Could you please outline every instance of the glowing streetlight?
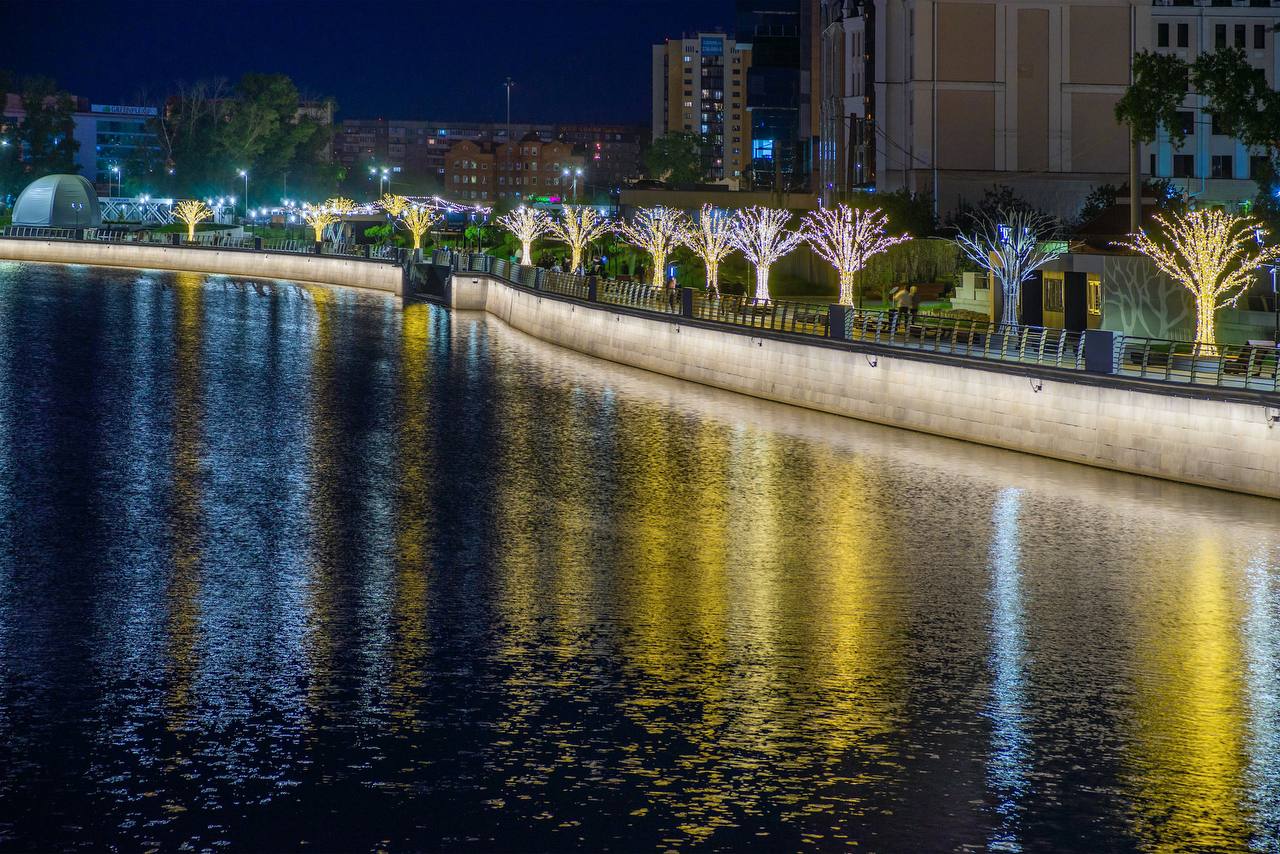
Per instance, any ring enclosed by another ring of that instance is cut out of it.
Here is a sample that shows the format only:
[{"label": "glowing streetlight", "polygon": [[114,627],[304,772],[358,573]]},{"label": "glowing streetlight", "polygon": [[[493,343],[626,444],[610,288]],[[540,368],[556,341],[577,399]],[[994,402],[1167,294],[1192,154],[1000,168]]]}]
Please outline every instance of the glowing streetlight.
[{"label": "glowing streetlight", "polygon": [[[110,172],[116,176],[117,186],[117,193],[122,196],[122,170],[117,164],[111,167]],[[110,183],[109,185],[109,191],[110,189]]]},{"label": "glowing streetlight", "polygon": [[577,168],[571,172],[571,170],[567,168],[562,171],[563,177],[568,178],[572,175],[572,193],[574,201],[576,202],[578,197],[577,188],[578,178],[584,174],[582,168]]}]

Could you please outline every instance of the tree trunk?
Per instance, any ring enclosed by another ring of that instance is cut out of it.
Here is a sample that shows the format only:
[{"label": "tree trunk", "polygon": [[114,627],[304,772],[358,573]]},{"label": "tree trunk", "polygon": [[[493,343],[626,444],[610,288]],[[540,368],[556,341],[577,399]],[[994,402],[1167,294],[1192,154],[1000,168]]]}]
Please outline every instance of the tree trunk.
[{"label": "tree trunk", "polygon": [[1141,223],[1141,202],[1140,157],[1140,145],[1134,130],[1130,128],[1130,162],[1129,167],[1130,233],[1136,234],[1140,231]]},{"label": "tree trunk", "polygon": [[854,284],[855,272],[851,270],[841,270],[839,274],[839,303],[843,305],[853,305],[854,299]]},{"label": "tree trunk", "polygon": [[532,240],[522,241],[522,256],[521,265],[526,266],[532,266]]},{"label": "tree trunk", "polygon": [[714,261],[707,262],[707,296],[715,298],[718,294],[718,262]]},{"label": "tree trunk", "polygon": [[766,264],[759,264],[756,270],[756,280],[755,299],[767,301],[770,300],[769,283],[768,285],[770,265]]},{"label": "tree trunk", "polygon": [[651,276],[651,285],[656,288],[661,288],[665,286],[665,273],[666,257],[665,253],[659,252],[652,253],[653,264],[653,268]]},{"label": "tree trunk", "polygon": [[1215,298],[1196,296],[1196,328],[1195,339],[1198,344],[1212,346],[1216,345],[1216,313]]}]

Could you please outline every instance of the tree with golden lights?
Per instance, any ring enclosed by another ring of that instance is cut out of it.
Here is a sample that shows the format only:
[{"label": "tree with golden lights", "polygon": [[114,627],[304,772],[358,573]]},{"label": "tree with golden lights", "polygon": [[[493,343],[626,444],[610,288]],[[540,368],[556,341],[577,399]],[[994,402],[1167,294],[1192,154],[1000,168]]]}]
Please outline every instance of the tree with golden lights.
[{"label": "tree with golden lights", "polygon": [[721,263],[735,248],[734,239],[735,217],[726,211],[705,203],[701,208],[696,222],[685,231],[683,243],[703,261],[706,271],[706,294],[711,297],[719,297],[719,268]]},{"label": "tree with golden lights", "polygon": [[328,208],[327,203],[322,205],[312,205],[304,202],[301,213],[303,218],[313,230],[316,243],[323,241],[325,228],[340,222],[340,218],[337,213]]},{"label": "tree with golden lights", "polygon": [[879,209],[852,208],[840,203],[836,208],[819,208],[806,215],[802,227],[805,237],[816,253],[833,265],[839,276],[839,303],[851,306],[854,302],[855,273],[864,268],[869,258],[911,238],[908,234],[893,236],[888,234],[888,216]]},{"label": "tree with golden lights", "polygon": [[612,230],[611,222],[595,208],[590,206],[564,205],[559,219],[549,219],[549,233],[562,242],[568,244],[571,250],[571,269],[576,271],[581,268],[584,251],[589,243]]},{"label": "tree with golden lights", "polygon": [[755,268],[756,274],[755,299],[760,300],[770,300],[769,275],[772,265],[796,248],[806,238],[802,232],[787,229],[792,217],[789,211],[761,206],[754,206],[736,211],[733,233],[733,245],[741,251]]},{"label": "tree with golden lights", "polygon": [[357,206],[353,200],[343,197],[334,197],[329,199],[325,202],[325,206],[340,218],[344,218],[351,215],[355,210]]},{"label": "tree with golden lights", "polygon": [[378,204],[393,218],[398,218],[409,205],[409,201],[406,197],[394,194],[388,192],[383,195]]},{"label": "tree with golden lights", "polygon": [[1211,346],[1216,345],[1216,314],[1219,309],[1234,305],[1247,287],[1254,271],[1280,256],[1280,245],[1267,246],[1262,242],[1267,233],[1254,219],[1232,215],[1217,209],[1199,209],[1168,217],[1155,215],[1163,234],[1155,239],[1142,230],[1117,244],[1149,257],[1160,270],[1191,292],[1196,306],[1196,342]]},{"label": "tree with golden lights", "polygon": [[510,212],[496,219],[497,224],[511,233],[521,242],[522,252],[520,264],[528,266],[533,264],[532,246],[534,241],[539,237],[550,232],[550,221],[546,211],[524,206],[519,206]]},{"label": "tree with golden lights", "polygon": [[423,236],[443,217],[443,212],[435,205],[410,202],[402,211],[398,218],[405,228],[413,236],[413,249],[420,249]]},{"label": "tree with golden lights", "polygon": [[690,225],[688,217],[679,210],[663,206],[638,209],[630,222],[623,221],[618,224],[617,231],[624,239],[647,252],[651,256],[653,263],[651,283],[654,287],[663,288],[667,257],[683,242]]},{"label": "tree with golden lights", "polygon": [[205,202],[192,199],[186,199],[178,202],[173,208],[173,216],[187,225],[187,237],[188,241],[194,240],[195,227],[198,223],[213,216],[213,212]]}]

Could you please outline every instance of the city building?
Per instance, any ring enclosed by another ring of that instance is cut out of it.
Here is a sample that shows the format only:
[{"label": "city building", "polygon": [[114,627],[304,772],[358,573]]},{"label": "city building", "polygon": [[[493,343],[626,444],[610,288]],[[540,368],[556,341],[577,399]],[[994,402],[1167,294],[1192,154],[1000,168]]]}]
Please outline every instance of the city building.
[{"label": "city building", "polygon": [[[1163,130],[1154,145],[1144,146],[1142,166],[1153,177],[1170,179],[1192,196],[1211,203],[1236,203],[1254,198],[1258,190],[1254,178],[1260,175],[1267,158],[1264,150],[1252,149],[1223,133],[1205,109],[1203,96],[1188,94],[1179,117],[1186,135],[1184,144],[1175,148]],[[1264,70],[1272,89],[1280,78],[1280,57],[1276,50],[1276,28],[1280,23],[1280,4],[1252,2],[1247,5],[1193,5],[1157,3],[1151,10],[1150,44],[1156,52],[1176,55],[1191,63],[1201,54],[1225,48],[1242,48],[1249,63]]]},{"label": "city building", "polygon": [[875,188],[933,194],[941,214],[978,199],[994,184],[1003,184],[1045,209],[1069,218],[1094,185],[1127,181],[1129,132],[1114,119],[1114,105],[1129,83],[1132,52],[1148,47],[1151,15],[1149,0],[1093,0],[1089,3],[1045,2],[1034,6],[948,0],[875,0],[873,18]]},{"label": "city building", "polygon": [[555,139],[583,149],[591,177],[592,189],[616,192],[627,182],[639,176],[643,170],[642,161],[643,153],[650,140],[649,127],[636,125],[559,124],[556,129]]},{"label": "city building", "polygon": [[874,84],[875,80],[873,60],[874,4],[866,0],[820,0],[820,54],[818,91],[819,139],[817,150],[818,189],[824,201],[829,203],[845,197],[850,193],[873,187],[875,183]]},{"label": "city building", "polygon": [[813,85],[820,77],[820,13],[818,0],[736,0],[736,31],[739,42],[751,48],[752,63],[747,75],[747,106],[750,121],[751,155],[747,175],[749,187],[780,192],[804,191],[809,189],[819,133],[819,117],[814,107]]},{"label": "city building", "polygon": [[[74,160],[80,174],[90,181],[102,195],[110,195],[113,189],[118,192],[121,185],[121,173],[131,176],[149,175],[163,167],[162,149],[150,122],[159,114],[157,108],[149,106],[96,104],[85,98],[72,96],[77,106],[73,114],[73,137],[79,145]],[[21,95],[9,92],[4,98],[0,126],[8,133],[17,127],[26,114]]]},{"label": "city building", "polygon": [[670,133],[686,132],[697,134],[702,141],[704,175],[709,182],[725,182],[736,189],[750,167],[751,155],[751,128],[747,112],[746,79],[753,62],[751,49],[723,32],[690,34],[652,47],[652,134],[655,139]]},{"label": "city building", "polygon": [[571,143],[557,140],[544,141],[537,132],[529,132],[517,142],[496,144],[462,140],[454,144],[444,155],[445,171],[444,196],[457,201],[494,202],[502,199],[521,200],[544,200],[555,203],[589,198],[593,179],[587,152]]}]

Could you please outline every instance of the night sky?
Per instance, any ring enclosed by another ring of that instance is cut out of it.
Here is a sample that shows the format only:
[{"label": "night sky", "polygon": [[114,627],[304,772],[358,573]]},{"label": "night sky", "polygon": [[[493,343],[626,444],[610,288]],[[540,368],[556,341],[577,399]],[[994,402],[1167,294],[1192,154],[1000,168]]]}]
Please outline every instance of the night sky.
[{"label": "night sky", "polygon": [[143,94],[155,102],[181,81],[222,76],[233,80],[246,71],[279,72],[291,75],[303,93],[335,97],[343,118],[504,120],[506,76],[516,79],[512,111],[514,121],[557,121],[648,122],[650,118],[650,44],[697,29],[732,28],[734,0],[484,0],[478,2],[427,0],[383,4],[233,0],[226,2],[101,2],[0,0],[0,29],[4,45],[0,66],[20,74],[37,73],[54,77],[63,88],[99,103],[130,103]]}]

